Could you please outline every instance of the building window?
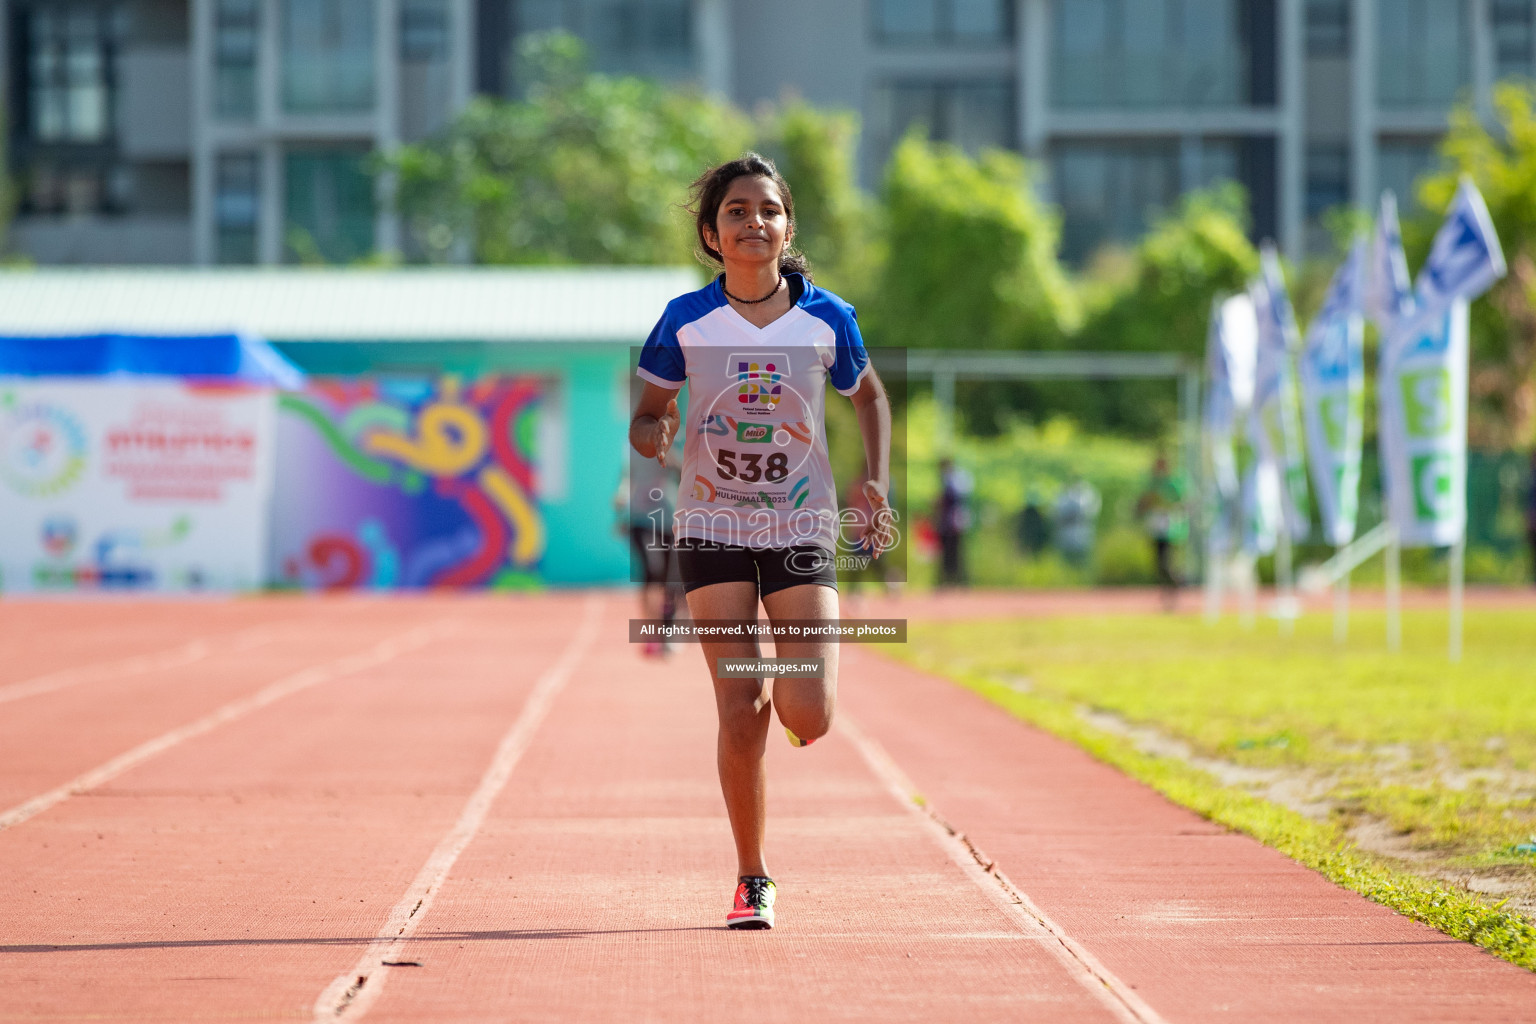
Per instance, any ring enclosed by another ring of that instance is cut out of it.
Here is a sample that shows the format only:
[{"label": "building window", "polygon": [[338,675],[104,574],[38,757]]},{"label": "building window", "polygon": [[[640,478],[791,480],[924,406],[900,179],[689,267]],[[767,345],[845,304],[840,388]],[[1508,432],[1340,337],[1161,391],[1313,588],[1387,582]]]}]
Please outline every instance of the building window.
[{"label": "building window", "polygon": [[513,8],[513,38],[536,32],[563,30],[582,38],[589,48],[594,70],[608,74],[628,74],[667,80],[688,79],[695,74],[692,3],[688,0],[520,0]]},{"label": "building window", "polygon": [[24,12],[28,105],[30,137],[43,143],[100,143],[108,140],[112,132],[112,66],[116,39],[115,20],[110,9],[98,4],[49,3],[37,5]]},{"label": "building window", "polygon": [[872,6],[874,36],[881,42],[896,44],[958,43],[963,44],[1007,44],[1013,37],[1012,3],[1007,0],[875,0]]},{"label": "building window", "polygon": [[1379,144],[1377,167],[1380,189],[1394,192],[1400,210],[1405,216],[1419,210],[1417,180],[1436,168],[1438,161],[1436,140],[1426,139],[1393,139],[1383,141]]},{"label": "building window", "polygon": [[258,157],[253,153],[221,153],[216,162],[214,215],[216,238],[216,263],[237,265],[254,264],[257,260],[257,231],[260,197]]},{"label": "building window", "polygon": [[366,167],[367,153],[355,150],[297,150],[286,154],[284,164],[285,222],[285,257],[288,262],[342,264],[362,259],[372,252],[374,244],[374,182]]},{"label": "building window", "polygon": [[1327,143],[1308,145],[1305,156],[1305,215],[1309,221],[1318,221],[1325,212],[1348,203],[1350,196],[1349,153],[1347,145]]},{"label": "building window", "polygon": [[450,46],[448,0],[402,0],[400,15],[400,37],[401,59],[407,62],[446,62]]},{"label": "building window", "polygon": [[375,90],[375,0],[282,0],[282,88],[284,109],[291,113],[340,113],[366,111],[373,107]]},{"label": "building window", "polygon": [[1011,79],[970,81],[899,81],[880,88],[875,95],[876,120],[887,153],[909,129],[920,125],[934,141],[951,143],[972,152],[987,148],[1008,148],[1013,146],[1015,137],[1014,84]]},{"label": "building window", "polygon": [[401,135],[407,141],[415,141],[433,134],[445,125],[451,113],[450,25],[451,17],[447,0],[403,0],[400,13],[400,69]]},{"label": "building window", "polygon": [[1179,148],[1173,141],[1061,143],[1054,147],[1051,158],[1053,188],[1063,216],[1062,257],[1071,262],[1082,262],[1104,243],[1129,243],[1140,236],[1160,213],[1170,208],[1179,194]]},{"label": "building window", "polygon": [[12,53],[9,111],[12,167],[19,183],[19,212],[34,215],[62,214],[79,215],[121,212],[128,206],[132,184],[129,169],[120,162],[114,121],[116,56],[124,26],[120,5],[86,0],[52,0],[32,3],[12,1],[9,7]]},{"label": "building window", "polygon": [[1308,0],[1305,14],[1306,50],[1309,57],[1348,57],[1350,49],[1350,0]]},{"label": "building window", "polygon": [[1377,92],[1382,107],[1448,107],[1456,101],[1458,91],[1469,82],[1469,29],[1462,0],[1378,0],[1377,20],[1378,30]]},{"label": "building window", "polygon": [[1495,60],[1495,73],[1498,78],[1517,77],[1532,77],[1533,45],[1536,39],[1533,29],[1532,0],[1492,0],[1490,10]]},{"label": "building window", "polygon": [[219,117],[236,120],[249,120],[255,116],[257,91],[256,75],[259,29],[259,0],[218,0],[214,21],[215,79],[215,112]]},{"label": "building window", "polygon": [[1244,102],[1250,91],[1248,80],[1250,57],[1248,21],[1236,0],[1053,0],[1054,33],[1051,89],[1054,103],[1063,108],[1232,106]]}]

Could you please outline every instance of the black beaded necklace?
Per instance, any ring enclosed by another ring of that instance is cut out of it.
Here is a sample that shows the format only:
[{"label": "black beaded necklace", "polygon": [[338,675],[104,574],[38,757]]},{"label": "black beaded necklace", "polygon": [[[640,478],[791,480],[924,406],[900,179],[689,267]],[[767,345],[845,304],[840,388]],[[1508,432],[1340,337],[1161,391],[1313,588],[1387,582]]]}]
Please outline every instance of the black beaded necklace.
[{"label": "black beaded necklace", "polygon": [[781,274],[774,288],[766,295],[759,299],[752,300],[740,298],[730,293],[724,286],[724,277],[722,274],[721,281],[722,292],[730,299],[736,302],[749,305],[754,304],[759,304],[767,301],[776,295],[785,282]]}]

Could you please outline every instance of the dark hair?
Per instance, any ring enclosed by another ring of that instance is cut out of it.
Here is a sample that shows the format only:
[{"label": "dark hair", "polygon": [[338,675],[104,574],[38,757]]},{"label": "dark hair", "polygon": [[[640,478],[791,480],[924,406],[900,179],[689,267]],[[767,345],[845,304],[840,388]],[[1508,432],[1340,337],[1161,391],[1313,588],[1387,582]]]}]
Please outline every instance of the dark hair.
[{"label": "dark hair", "polygon": [[[705,226],[715,231],[719,209],[732,182],[742,176],[759,176],[767,178],[775,185],[783,201],[787,223],[792,228],[795,223],[792,194],[787,183],[770,160],[755,152],[749,151],[740,158],[720,165],[705,172],[692,183],[687,208],[695,217],[698,242],[696,256],[707,264],[723,265],[722,255],[706,241]],[[779,269],[781,274],[800,273],[810,282],[812,276],[808,259],[788,240],[780,256]]]}]

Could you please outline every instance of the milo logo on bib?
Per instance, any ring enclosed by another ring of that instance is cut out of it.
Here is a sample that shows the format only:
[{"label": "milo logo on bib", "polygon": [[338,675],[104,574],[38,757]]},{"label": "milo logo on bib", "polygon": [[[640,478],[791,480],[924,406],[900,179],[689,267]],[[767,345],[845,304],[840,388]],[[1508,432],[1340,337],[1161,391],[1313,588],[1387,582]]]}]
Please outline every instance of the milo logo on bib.
[{"label": "milo logo on bib", "polygon": [[736,433],[736,441],[743,443],[771,443],[773,438],[773,427],[769,424],[758,424],[742,422],[737,424]]}]

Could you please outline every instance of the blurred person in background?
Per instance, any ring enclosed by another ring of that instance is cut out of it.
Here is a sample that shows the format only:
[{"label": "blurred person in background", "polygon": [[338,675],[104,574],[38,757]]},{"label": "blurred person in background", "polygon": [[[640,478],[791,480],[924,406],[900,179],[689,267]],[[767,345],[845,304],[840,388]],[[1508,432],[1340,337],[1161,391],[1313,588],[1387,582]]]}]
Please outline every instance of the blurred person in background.
[{"label": "blurred person in background", "polygon": [[[675,620],[678,600],[673,543],[673,517],[680,477],[678,456],[665,452],[661,459],[626,458],[620,484],[613,500],[617,530],[629,538],[632,550],[631,578],[640,582],[641,617],[670,626]],[[644,644],[644,655],[652,657],[668,655],[674,645],[666,638]]]},{"label": "blurred person in background", "polygon": [[1137,501],[1136,513],[1153,545],[1157,580],[1162,590],[1165,607],[1170,610],[1176,605],[1178,592],[1182,582],[1173,565],[1174,546],[1183,541],[1187,531],[1187,520],[1183,506],[1183,486],[1171,471],[1166,456],[1160,452],[1156,457],[1147,486]]},{"label": "blurred person in background", "polygon": [[1079,474],[1073,474],[1067,485],[1059,494],[1053,510],[1056,545],[1068,562],[1077,569],[1083,567],[1091,557],[1096,523],[1101,507],[1101,498],[1097,490]]},{"label": "blurred person in background", "polygon": [[964,586],[966,582],[963,551],[963,539],[971,524],[968,502],[971,489],[971,479],[968,473],[956,466],[951,458],[945,457],[939,462],[940,480],[940,492],[935,524],[940,542],[941,556],[940,586]]},{"label": "blurred person in background", "polygon": [[1026,502],[1019,516],[1019,540],[1021,548],[1029,558],[1037,558],[1049,544],[1051,531],[1050,525],[1042,508],[1040,495],[1036,489],[1030,488],[1027,494]]}]

